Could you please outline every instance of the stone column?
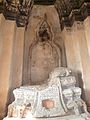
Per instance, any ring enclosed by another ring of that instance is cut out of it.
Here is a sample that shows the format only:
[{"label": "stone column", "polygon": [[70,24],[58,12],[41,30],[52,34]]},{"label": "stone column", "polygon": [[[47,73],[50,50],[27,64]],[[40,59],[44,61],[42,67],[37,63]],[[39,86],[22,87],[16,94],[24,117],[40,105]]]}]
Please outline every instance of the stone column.
[{"label": "stone column", "polygon": [[[76,40],[78,44],[78,46],[79,50],[78,48],[79,53],[76,54],[79,54],[80,58],[80,61],[79,61],[81,65],[81,71],[83,83],[83,87],[85,92],[85,96],[87,96],[85,98],[88,105],[90,104],[89,100],[90,102],[90,97],[89,96],[87,97],[88,92],[87,88],[88,90],[88,85],[87,81],[89,81],[89,72],[88,72],[90,68],[89,65],[90,67],[89,56],[88,49],[85,33],[84,26],[82,22],[76,22],[73,27],[73,32],[72,36],[73,34],[73,39],[77,39]],[[90,95],[90,90],[89,93]],[[76,44],[75,45],[76,47]],[[76,50],[77,52],[77,49]],[[78,60],[78,57],[77,58]]]},{"label": "stone column", "polygon": [[3,38],[2,33],[2,28],[5,21],[3,14],[0,14],[0,57],[1,55],[2,51],[1,53],[2,49],[2,36]]},{"label": "stone column", "polygon": [[88,47],[87,41],[85,33],[85,31],[83,23],[79,22],[77,23],[75,24],[77,25],[75,25],[73,33],[74,33],[73,36],[78,42],[79,44],[80,58],[81,58],[80,62],[82,66],[82,70],[81,71],[82,73],[83,85],[85,93],[85,97],[88,107],[90,104],[90,96],[89,98],[90,92],[90,84],[89,79],[90,81],[90,74],[89,76],[90,72],[89,74],[90,70],[90,61]]},{"label": "stone column", "polygon": [[64,29],[63,33],[62,31],[62,36],[65,36],[63,37],[65,44],[66,53],[67,61],[67,66],[75,70],[81,74],[82,75],[81,77],[83,78],[79,78],[79,80],[80,86],[84,88],[86,99],[86,101],[89,107],[90,103],[90,96],[89,98],[90,90],[90,81],[89,83],[90,77],[89,73],[90,71],[90,61],[88,49],[87,40],[86,38],[84,26],[82,22],[75,22],[73,26],[68,30]]},{"label": "stone column", "polygon": [[88,17],[84,20],[84,26],[86,38],[87,46],[88,46],[89,58],[90,56],[90,16]]},{"label": "stone column", "polygon": [[0,27],[3,19],[4,21],[4,17],[3,14],[0,14]]},{"label": "stone column", "polygon": [[[67,67],[71,68],[72,69],[74,74],[76,77],[78,86],[81,87],[83,86],[81,76],[82,67],[80,53],[79,47],[79,43],[77,38],[74,38],[77,36],[75,35],[76,33],[74,29],[75,27],[75,25],[70,28],[65,27],[63,31],[62,30],[62,35],[65,45],[66,56],[67,62]],[[80,81],[80,85],[79,83]]]},{"label": "stone column", "polygon": [[1,95],[0,102],[0,118],[4,116],[5,112],[5,109],[7,101],[9,87],[10,81],[11,65],[12,54],[13,44],[14,37],[15,31],[15,22],[13,21],[5,20],[3,16],[2,19],[3,19],[2,22],[0,26],[0,43],[2,44],[0,56],[0,97]]},{"label": "stone column", "polygon": [[12,64],[11,76],[10,80],[11,78],[10,87],[10,93],[9,91],[10,95],[9,94],[10,101],[9,101],[10,103],[13,99],[13,91],[12,93],[13,89],[14,89],[21,86],[22,84],[22,75],[23,65],[23,61],[24,47],[24,36],[25,28],[23,27],[18,27],[17,26],[16,31],[14,42],[13,49]]},{"label": "stone column", "polygon": [[84,21],[84,27],[86,39],[87,48],[88,54],[88,58],[84,56],[86,61],[84,64],[85,64],[85,68],[86,72],[85,71],[86,79],[85,77],[86,82],[85,80],[86,86],[86,99],[88,104],[88,108],[90,112],[90,16],[88,16]]},{"label": "stone column", "polygon": [[[2,46],[3,48],[2,41],[3,37],[2,32],[3,25],[5,21],[5,20],[2,14],[0,14],[0,77],[1,75],[2,70],[1,67],[2,62],[1,64],[2,60],[1,61],[2,55],[1,57],[2,54]],[[1,98],[0,100],[0,105],[1,103],[0,108],[0,120],[2,118],[3,114],[2,110],[3,106],[1,102],[2,100]],[[2,94],[2,83],[1,85],[2,80],[0,78],[0,97]]]},{"label": "stone column", "polygon": [[77,41],[78,42],[74,35],[73,34],[73,28],[67,28],[66,26],[62,32],[62,37],[64,41],[66,53],[67,64],[67,68],[68,67],[72,68],[70,69],[79,70],[77,71],[81,70],[81,67],[80,64],[81,66],[80,61],[80,55],[78,45]]}]

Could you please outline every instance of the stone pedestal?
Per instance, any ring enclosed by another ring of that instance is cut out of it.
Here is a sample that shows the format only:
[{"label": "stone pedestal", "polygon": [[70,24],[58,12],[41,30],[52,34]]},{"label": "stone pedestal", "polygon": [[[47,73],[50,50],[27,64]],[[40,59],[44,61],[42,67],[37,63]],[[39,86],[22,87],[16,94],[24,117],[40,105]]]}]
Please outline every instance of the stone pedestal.
[{"label": "stone pedestal", "polygon": [[72,71],[68,68],[59,67],[61,68],[57,68],[53,71],[51,73],[49,76],[49,78],[45,84],[41,85],[25,86],[21,86],[21,87],[16,89],[13,91],[15,99],[15,101],[11,104],[9,105],[8,110],[8,114],[6,118],[3,119],[6,120],[11,120],[9,119],[15,120],[13,119],[24,120],[32,119],[39,120],[61,120],[90,120],[89,116],[90,116],[88,112],[87,111],[87,107],[85,103],[81,98],[81,88],[77,87],[76,86],[76,80],[75,76],[72,75]]},{"label": "stone pedestal", "polygon": [[88,120],[90,119],[86,119],[84,114],[81,115],[83,116],[77,116],[75,115],[63,117],[59,117],[49,118],[33,118],[32,116],[29,118],[18,118],[18,119],[13,117],[11,118],[6,117],[4,120]]}]

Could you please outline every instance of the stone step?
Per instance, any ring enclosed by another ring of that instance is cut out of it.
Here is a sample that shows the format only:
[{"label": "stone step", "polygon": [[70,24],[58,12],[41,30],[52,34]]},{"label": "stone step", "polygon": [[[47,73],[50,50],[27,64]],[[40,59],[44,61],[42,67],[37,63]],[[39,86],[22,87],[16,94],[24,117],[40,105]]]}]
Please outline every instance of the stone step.
[{"label": "stone step", "polygon": [[58,117],[46,118],[33,118],[31,115],[26,118],[21,118],[7,117],[2,120],[90,120],[90,118],[87,118],[85,114],[83,114],[78,116],[74,115],[66,116],[62,117]]}]

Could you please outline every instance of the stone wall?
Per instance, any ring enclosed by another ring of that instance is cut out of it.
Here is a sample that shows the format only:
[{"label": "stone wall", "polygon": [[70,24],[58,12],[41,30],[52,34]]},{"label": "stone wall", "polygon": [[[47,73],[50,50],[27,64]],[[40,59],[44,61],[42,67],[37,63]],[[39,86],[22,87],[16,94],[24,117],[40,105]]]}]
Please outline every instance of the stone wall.
[{"label": "stone wall", "polygon": [[[43,57],[43,56],[45,57],[43,52],[45,52],[45,50],[43,50],[40,52],[39,53],[39,49],[41,49],[41,48],[38,44],[38,38],[37,35],[38,29],[40,26],[44,18],[45,13],[47,17],[47,21],[49,25],[50,29],[52,33],[51,32],[52,40],[48,42],[53,45],[52,43],[49,42],[53,41],[54,41],[54,43],[60,51],[59,54],[61,54],[62,58],[60,59],[62,59],[60,64],[62,64],[59,66],[66,66],[65,52],[64,47],[64,42],[61,38],[61,33],[60,35],[61,31],[60,28],[58,15],[56,10],[53,5],[49,6],[37,5],[33,7],[31,16],[29,22],[29,26],[28,24],[27,30],[25,34],[25,44],[24,59],[24,63],[23,80],[23,85],[31,84],[31,82],[38,84],[39,83],[43,81],[47,80],[47,76],[46,76],[42,73],[42,69],[40,72],[40,68],[43,69],[44,63],[47,64],[48,64],[48,60],[50,56],[48,56],[50,51],[51,53],[52,53],[52,50],[48,49],[47,45],[46,48],[47,46],[48,55],[46,55],[47,59],[46,61],[44,60],[45,61],[41,64]],[[32,55],[31,56],[30,53],[31,51],[31,55],[32,54],[32,50],[34,52],[33,57],[35,57],[36,57],[37,60],[34,61],[35,63],[38,62],[40,66],[38,67],[40,67],[38,71],[38,73],[35,69],[35,73],[32,73],[36,75],[30,75],[30,70],[28,73],[28,66],[29,68],[32,66],[34,66],[30,62],[30,59],[27,57],[30,57],[31,59]],[[47,72],[50,73],[50,67],[52,66],[48,67],[50,66],[45,66],[45,73]],[[29,78],[31,77],[29,76],[32,76],[33,80]],[[30,67],[29,66],[29,62],[30,64],[32,65]],[[37,44],[38,45],[38,49],[37,46]],[[43,76],[41,75],[43,74]],[[58,57],[58,54],[57,55]]]},{"label": "stone wall", "polygon": [[64,28],[64,29],[61,34],[62,34],[62,38],[64,39],[66,54],[67,62],[67,66],[73,69],[78,72],[78,73],[82,75],[81,76],[83,81],[83,85],[81,85],[81,78],[79,82],[80,82],[80,86],[83,86],[85,94],[85,99],[88,105],[88,109],[90,105],[90,86],[89,88],[90,84],[90,77],[89,73],[90,69],[90,39],[89,41],[90,37],[90,17],[87,18],[86,18],[84,22],[75,22],[73,26],[70,28]]},{"label": "stone wall", "polygon": [[[47,15],[48,22],[52,28],[54,39],[57,44],[61,47],[62,51],[62,65],[66,67],[66,59],[67,61],[67,66],[78,72],[82,75],[83,82],[84,84],[83,85],[85,92],[86,101],[88,105],[88,109],[90,105],[90,86],[90,80],[89,82],[90,77],[89,73],[90,69],[90,23],[90,17],[87,18],[83,23],[81,22],[75,22],[73,26],[70,28],[66,28],[61,32],[59,24],[59,19],[56,11],[54,7],[55,6],[34,6],[32,13],[32,15],[30,18],[30,22],[28,26],[26,31],[25,32],[25,28],[18,28],[16,27],[16,23],[13,21],[5,20],[5,19],[1,13],[0,16],[0,97],[1,95],[0,104],[0,118],[1,118],[5,115],[6,111],[6,106],[13,100],[12,91],[13,89],[22,85],[29,84],[29,82],[27,78],[28,54],[29,47],[33,42],[36,38],[36,31],[39,24],[45,12]],[[80,85],[81,83],[81,78],[80,80]],[[66,55],[65,57],[65,53],[66,51]],[[24,63],[23,65],[23,61],[24,59]],[[23,75],[23,80],[22,78]]]},{"label": "stone wall", "polygon": [[23,55],[23,47],[24,43],[23,45],[24,39],[24,28],[18,28],[16,27],[16,23],[13,21],[5,20],[5,19],[1,13],[0,16],[0,97],[1,95],[0,104],[0,118],[2,118],[5,114],[6,109],[5,109],[8,104],[8,101],[10,101],[10,97],[9,93],[10,93],[9,91],[13,92],[11,90],[17,87],[21,86],[22,82],[21,83],[22,79],[22,71]]}]

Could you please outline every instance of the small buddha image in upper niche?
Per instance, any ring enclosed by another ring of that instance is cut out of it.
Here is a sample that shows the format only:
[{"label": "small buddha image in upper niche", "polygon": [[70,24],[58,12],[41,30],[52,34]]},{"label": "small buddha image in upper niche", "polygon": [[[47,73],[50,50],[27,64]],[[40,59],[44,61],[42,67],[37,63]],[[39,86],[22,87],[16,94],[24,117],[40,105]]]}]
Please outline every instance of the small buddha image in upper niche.
[{"label": "small buddha image in upper niche", "polygon": [[51,31],[48,23],[47,22],[47,15],[45,13],[44,18],[44,20],[39,28],[38,34],[39,40],[39,41],[44,42],[47,40],[51,40]]}]

